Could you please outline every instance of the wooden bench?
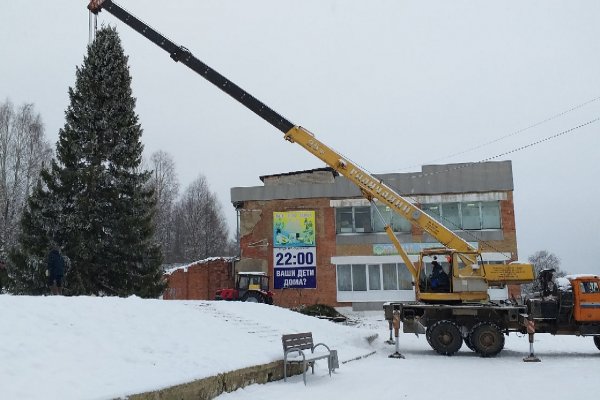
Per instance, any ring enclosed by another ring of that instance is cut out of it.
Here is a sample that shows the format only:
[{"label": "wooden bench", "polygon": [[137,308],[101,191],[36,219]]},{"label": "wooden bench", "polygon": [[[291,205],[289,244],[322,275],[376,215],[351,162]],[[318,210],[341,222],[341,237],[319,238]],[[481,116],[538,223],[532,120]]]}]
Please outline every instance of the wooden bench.
[{"label": "wooden bench", "polygon": [[303,381],[306,386],[306,367],[310,365],[313,375],[314,373],[314,364],[316,360],[323,359],[327,359],[329,376],[331,376],[332,367],[331,352],[330,348],[323,343],[314,344],[311,331],[306,333],[292,334],[283,335],[282,340],[284,355],[284,381],[287,381],[287,365],[294,363],[303,365]]}]

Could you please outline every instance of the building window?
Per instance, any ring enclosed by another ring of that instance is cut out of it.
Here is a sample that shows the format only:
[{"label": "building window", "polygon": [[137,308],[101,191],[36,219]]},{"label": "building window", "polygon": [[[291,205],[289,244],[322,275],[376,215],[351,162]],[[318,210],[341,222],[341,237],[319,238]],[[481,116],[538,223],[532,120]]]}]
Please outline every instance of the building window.
[{"label": "building window", "polygon": [[412,277],[404,263],[384,263],[382,264],[367,264],[337,265],[337,281],[338,291],[355,291],[359,292],[370,291],[393,290],[412,290]]},{"label": "building window", "polygon": [[409,233],[412,229],[412,225],[407,219],[393,211],[390,207],[383,205],[371,206],[371,212],[374,232],[384,232],[385,225],[389,224],[394,232],[402,232]]},{"label": "building window", "polygon": [[441,206],[442,208],[444,225],[451,229],[460,229],[461,225],[460,210],[460,203],[445,203]]},{"label": "building window", "polygon": [[474,230],[481,229],[481,223],[480,212],[478,203],[463,203],[461,208],[462,214],[462,228],[466,230]]},{"label": "building window", "polygon": [[366,291],[367,289],[366,266],[367,265],[361,264],[354,265],[353,263],[352,268],[352,291]]},{"label": "building window", "polygon": [[412,276],[410,272],[404,263],[399,263],[401,264],[397,264],[398,268],[399,282],[399,288],[405,290],[413,289]]},{"label": "building window", "polygon": [[349,233],[353,232],[353,208],[351,207],[336,208],[336,221],[337,233]]},{"label": "building window", "polygon": [[441,211],[441,205],[439,204],[422,204],[421,209],[425,212],[431,217],[438,221],[438,222],[442,222]]},{"label": "building window", "polygon": [[355,264],[351,265],[337,265],[337,281],[338,291],[367,291],[367,282],[366,265],[362,264]]},{"label": "building window", "polygon": [[500,207],[498,202],[481,202],[482,228],[483,229],[500,229],[501,227]]},{"label": "building window", "polygon": [[421,207],[426,213],[449,229],[454,230],[458,230],[462,229],[467,230],[496,229],[501,229],[500,205],[499,201],[493,201],[489,202],[476,202],[423,204]]},{"label": "building window", "polygon": [[[500,201],[491,201],[489,202],[462,202],[422,204],[421,209],[450,230],[464,230],[501,229]],[[370,206],[344,207],[336,208],[336,233],[355,233],[384,232],[385,224],[390,224],[394,232],[410,233],[412,228],[411,222],[384,205]]]},{"label": "building window", "polygon": [[370,206],[362,206],[360,207],[344,207],[336,208],[336,233],[359,233],[372,232]]},{"label": "building window", "polygon": [[382,264],[383,270],[383,284],[384,290],[398,290],[398,282],[397,267],[395,263]]},{"label": "building window", "polygon": [[337,265],[337,281],[338,291],[352,291],[352,278],[351,274],[352,270],[350,265]]},{"label": "building window", "polygon": [[355,232],[359,232],[361,233],[368,232],[372,232],[371,221],[370,207],[354,207],[354,222]]},{"label": "building window", "polygon": [[383,264],[382,266],[384,270],[383,278],[384,282],[384,290],[407,290],[412,289],[412,276],[406,267],[406,265],[402,263],[391,263],[389,264]]},{"label": "building window", "polygon": [[369,284],[369,290],[381,290],[381,266],[378,264],[370,264],[369,266],[368,264]]},{"label": "building window", "polygon": [[[400,232],[411,233],[412,226],[409,221],[386,206],[378,205],[376,210],[374,206],[342,207],[336,208],[336,233],[357,233],[384,232],[385,224],[390,224],[394,232]],[[384,220],[379,216],[379,212]]]}]

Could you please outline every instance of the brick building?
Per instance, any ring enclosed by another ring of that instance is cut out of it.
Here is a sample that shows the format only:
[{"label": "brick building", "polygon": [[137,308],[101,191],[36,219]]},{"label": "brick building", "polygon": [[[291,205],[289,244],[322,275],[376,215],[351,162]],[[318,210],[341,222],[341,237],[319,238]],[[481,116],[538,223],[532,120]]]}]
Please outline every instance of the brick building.
[{"label": "brick building", "polygon": [[163,295],[163,299],[170,300],[210,300],[214,299],[215,292],[219,289],[234,286],[234,272],[235,258],[220,258],[216,257],[195,262],[191,264],[171,269],[165,273],[168,285]]},{"label": "brick building", "polygon": [[[240,259],[235,267],[236,271],[263,271],[272,277],[271,284],[276,305],[286,306],[321,303],[337,306],[353,304],[357,309],[378,305],[385,301],[414,299],[412,278],[384,231],[379,212],[391,224],[409,257],[415,262],[421,248],[441,246],[432,237],[380,204],[372,205],[364,199],[356,186],[329,167],[260,177],[264,185],[253,187],[236,187],[231,189],[231,200],[238,213],[240,244]],[[426,165],[421,172],[375,175],[388,185],[449,228],[475,247],[481,246],[484,262],[509,262],[517,259],[517,249],[513,197],[512,165],[510,161],[469,164]]]}]

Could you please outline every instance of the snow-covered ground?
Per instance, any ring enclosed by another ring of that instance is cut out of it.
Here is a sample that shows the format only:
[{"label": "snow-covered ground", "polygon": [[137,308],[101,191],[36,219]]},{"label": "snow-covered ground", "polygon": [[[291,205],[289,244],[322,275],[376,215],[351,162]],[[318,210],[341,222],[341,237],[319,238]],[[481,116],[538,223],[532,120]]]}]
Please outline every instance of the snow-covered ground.
[{"label": "snow-covered ground", "polygon": [[[389,335],[382,311],[355,313],[348,309],[340,310],[359,322],[354,326],[343,326],[263,304],[198,301],[174,301],[81,297],[34,297],[1,295],[0,300],[0,399],[109,399],[166,387],[232,370],[282,359],[281,334],[312,330],[316,341],[321,341],[338,350],[341,366],[330,379],[324,361],[317,364],[314,376],[309,375],[305,387],[300,376],[263,385],[252,385],[232,393],[220,395],[219,400],[248,399],[307,399],[335,398],[354,399],[381,398],[471,398],[502,399],[519,396],[553,399],[580,397],[596,392],[600,353],[590,338],[562,337],[536,335],[536,351],[542,363],[524,363],[521,358],[528,353],[528,338],[512,335],[507,338],[505,350],[496,358],[482,359],[465,348],[452,357],[438,356],[427,344],[424,338],[401,333],[401,351],[407,358],[402,360],[388,358],[395,348],[384,343]],[[371,344],[365,339],[376,332],[380,336]],[[346,363],[342,362],[370,354],[375,351],[374,355]]]},{"label": "snow-covered ground", "polygon": [[600,368],[600,352],[595,346],[592,339],[541,334],[536,335],[535,351],[541,363],[526,363],[521,360],[529,353],[528,336],[509,335],[506,339],[505,349],[496,358],[480,358],[464,346],[457,354],[451,357],[440,356],[429,347],[423,335],[400,334],[401,351],[405,359],[388,359],[395,347],[384,343],[389,334],[381,312],[353,313],[347,310],[345,315],[351,315],[362,320],[361,326],[376,329],[381,334],[373,346],[377,353],[367,358],[345,364],[330,379],[325,364],[318,373],[307,378],[307,387],[303,387],[302,376],[296,376],[286,382],[275,382],[264,385],[253,385],[218,397],[217,400],[272,399],[301,400],[310,396],[314,399],[437,399],[469,399],[502,400],[520,398],[553,399],[561,400],[573,398],[595,398],[596,394],[590,396],[590,391],[597,393],[597,381]]}]

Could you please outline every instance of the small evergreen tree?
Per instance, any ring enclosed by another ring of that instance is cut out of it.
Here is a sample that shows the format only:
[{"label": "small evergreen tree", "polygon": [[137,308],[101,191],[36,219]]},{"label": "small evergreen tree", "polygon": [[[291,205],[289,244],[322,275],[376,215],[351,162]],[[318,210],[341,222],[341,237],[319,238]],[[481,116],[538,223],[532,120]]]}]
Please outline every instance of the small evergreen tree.
[{"label": "small evergreen tree", "polygon": [[55,220],[57,215],[51,207],[54,203],[50,197],[51,193],[42,189],[42,185],[40,181],[28,201],[28,205],[21,218],[21,232],[19,238],[19,247],[13,248],[9,254],[8,273],[8,290],[15,294],[44,294],[47,290],[45,273],[46,269],[45,254],[50,247],[50,236],[46,228]]},{"label": "small evergreen tree", "polygon": [[23,233],[19,248],[11,254],[15,272],[11,273],[12,287],[19,292],[31,291],[39,271],[50,245],[57,244],[67,259],[64,291],[71,294],[103,294],[124,296],[134,294],[146,297],[157,297],[164,288],[160,266],[162,259],[159,246],[152,241],[152,218],[154,210],[154,199],[152,189],[147,183],[151,173],[145,171],[139,172],[142,159],[141,128],[134,110],[135,106],[127,61],[115,28],[103,26],[97,33],[95,41],[89,46],[82,68],[77,68],[75,88],[69,88],[70,103],[67,109],[65,126],[60,130],[56,157],[49,171],[42,172],[42,181],[32,196],[23,218]]}]

